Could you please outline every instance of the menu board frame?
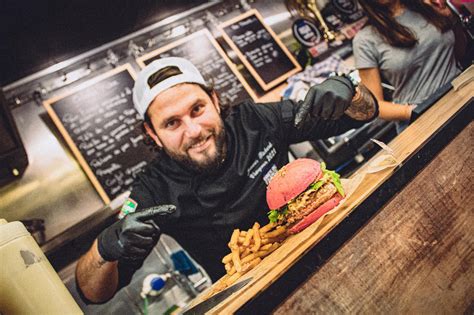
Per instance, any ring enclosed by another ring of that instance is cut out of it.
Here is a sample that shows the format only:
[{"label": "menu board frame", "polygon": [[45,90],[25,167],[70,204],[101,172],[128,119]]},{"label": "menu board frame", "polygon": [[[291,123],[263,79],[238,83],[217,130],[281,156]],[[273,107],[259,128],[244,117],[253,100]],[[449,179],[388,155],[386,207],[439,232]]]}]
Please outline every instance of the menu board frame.
[{"label": "menu board frame", "polygon": [[47,100],[43,101],[43,104],[51,118],[68,145],[77,160],[105,204],[109,204],[111,200],[104,189],[74,141],[58,116],[54,109],[54,103],[94,85],[97,83],[124,71],[128,71],[133,80],[136,80],[136,74],[131,64],[127,63],[107,72],[104,73],[73,88],[62,94],[53,97]]},{"label": "menu board frame", "polygon": [[166,45],[148,53],[141,56],[136,59],[137,64],[142,68],[146,67],[145,61],[146,61],[185,43],[194,39],[197,37],[204,35],[208,38],[210,42],[214,47],[241,84],[253,100],[256,102],[258,101],[258,97],[254,91],[240,73],[235,65],[226,54],[214,37],[212,35],[208,29],[202,29],[176,41],[170,43]]},{"label": "menu board frame", "polygon": [[[256,9],[252,9],[227,21],[220,24],[218,27],[221,32],[224,39],[235,52],[239,58],[249,71],[264,91],[267,91],[278,85],[294,74],[300,72],[302,68],[294,57],[279,38],[275,32],[268,26],[265,23],[260,13]],[[247,59],[243,53],[226,32],[224,29],[231,25],[239,22],[251,16],[254,15],[270,35],[275,42],[279,46],[295,67],[291,70],[276,78],[270,82],[266,83],[257,71]]]}]

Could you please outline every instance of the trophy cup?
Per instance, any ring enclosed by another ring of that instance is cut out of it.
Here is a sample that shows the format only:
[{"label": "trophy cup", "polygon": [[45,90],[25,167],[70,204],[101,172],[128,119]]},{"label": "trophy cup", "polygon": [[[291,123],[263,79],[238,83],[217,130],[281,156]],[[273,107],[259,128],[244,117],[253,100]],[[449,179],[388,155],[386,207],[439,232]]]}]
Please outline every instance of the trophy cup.
[{"label": "trophy cup", "polygon": [[323,32],[323,36],[328,42],[332,42],[337,38],[334,32],[330,30],[323,18],[318,8],[315,0],[287,0],[287,6],[290,11],[295,10],[299,13],[300,16],[307,18],[317,19],[318,20]]}]

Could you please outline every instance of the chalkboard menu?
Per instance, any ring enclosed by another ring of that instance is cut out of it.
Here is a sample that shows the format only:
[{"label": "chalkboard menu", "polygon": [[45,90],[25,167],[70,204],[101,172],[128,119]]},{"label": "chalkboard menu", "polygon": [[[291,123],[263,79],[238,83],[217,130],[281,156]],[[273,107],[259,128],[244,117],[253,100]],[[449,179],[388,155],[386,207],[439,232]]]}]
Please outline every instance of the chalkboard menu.
[{"label": "chalkboard menu", "polygon": [[62,95],[55,97],[44,102],[44,106],[97,191],[106,204],[125,191],[129,190],[136,174],[142,170],[152,158],[152,152],[146,148],[142,131],[139,125],[139,118],[133,106],[132,95],[135,74],[130,65],[126,64],[86,82]]},{"label": "chalkboard menu", "polygon": [[242,62],[248,69],[262,88],[267,91],[301,70],[300,66],[275,33],[264,23],[263,19],[257,10],[253,9],[228,21],[223,23],[219,27],[224,38],[228,43],[236,52]]},{"label": "chalkboard menu", "polygon": [[137,62],[142,68],[156,59],[166,57],[182,57],[187,59],[193,63],[198,69],[206,81],[212,83],[216,91],[223,100],[232,105],[250,98],[256,100],[257,98],[253,91],[247,84],[220,46],[207,29],[204,29],[158,49],[138,58]]}]

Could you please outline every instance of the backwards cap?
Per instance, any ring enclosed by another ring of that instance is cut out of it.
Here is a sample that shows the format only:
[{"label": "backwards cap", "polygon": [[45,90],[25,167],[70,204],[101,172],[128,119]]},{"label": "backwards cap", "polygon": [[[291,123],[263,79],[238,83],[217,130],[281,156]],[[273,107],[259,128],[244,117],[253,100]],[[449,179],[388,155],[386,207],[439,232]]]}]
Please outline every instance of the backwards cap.
[{"label": "backwards cap", "polygon": [[[204,79],[196,67],[186,59],[177,57],[169,57],[165,58],[161,58],[154,61],[141,70],[135,82],[133,89],[133,100],[134,106],[142,120],[149,106],[156,96],[167,89],[181,83],[195,83],[204,85],[206,84]],[[148,78],[163,68],[173,66],[179,68],[181,74],[172,76],[160,82],[151,88],[148,83]]]}]

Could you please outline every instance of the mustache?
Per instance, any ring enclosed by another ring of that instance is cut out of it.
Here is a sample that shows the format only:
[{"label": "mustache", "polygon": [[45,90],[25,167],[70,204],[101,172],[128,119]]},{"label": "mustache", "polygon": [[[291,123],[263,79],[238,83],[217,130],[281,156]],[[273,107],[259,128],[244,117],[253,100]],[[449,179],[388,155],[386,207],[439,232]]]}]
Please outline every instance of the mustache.
[{"label": "mustache", "polygon": [[215,131],[209,131],[205,133],[204,133],[193,139],[191,139],[184,145],[186,151],[194,145],[202,141],[207,139],[210,136],[215,136]]}]

